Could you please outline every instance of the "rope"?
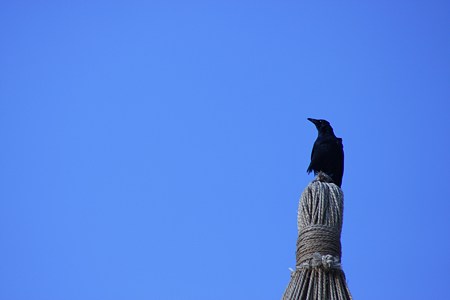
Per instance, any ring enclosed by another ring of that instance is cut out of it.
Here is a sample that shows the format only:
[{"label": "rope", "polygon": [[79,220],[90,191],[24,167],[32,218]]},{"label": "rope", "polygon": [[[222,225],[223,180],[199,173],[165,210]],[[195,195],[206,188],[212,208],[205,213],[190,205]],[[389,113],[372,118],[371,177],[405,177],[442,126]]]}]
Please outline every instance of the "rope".
[{"label": "rope", "polygon": [[340,240],[343,218],[343,192],[339,187],[331,182],[331,178],[324,173],[320,173],[307,187],[303,192],[300,201],[298,211],[298,233],[296,259],[296,269],[292,270],[290,282],[283,296],[283,300],[320,300],[324,299],[339,300],[348,300],[352,299],[346,283],[345,276],[341,266],[341,245]]},{"label": "rope", "polygon": [[322,267],[326,270],[333,269],[341,269],[341,265],[338,257],[337,257],[330,255],[321,255],[321,254],[317,252],[312,255],[312,259],[307,262],[304,262],[297,266],[297,269],[306,268],[308,269],[313,268]]}]

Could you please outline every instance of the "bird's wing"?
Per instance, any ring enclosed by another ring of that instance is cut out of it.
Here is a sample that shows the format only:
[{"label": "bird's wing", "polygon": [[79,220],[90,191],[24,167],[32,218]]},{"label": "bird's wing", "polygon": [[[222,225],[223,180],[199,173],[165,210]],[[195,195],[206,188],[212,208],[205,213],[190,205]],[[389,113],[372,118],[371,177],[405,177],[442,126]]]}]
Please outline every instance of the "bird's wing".
[{"label": "bird's wing", "polygon": [[313,170],[313,160],[316,150],[315,152],[316,148],[316,143],[314,143],[313,148],[311,152],[311,160],[309,165],[307,169],[307,173],[310,174]]},{"label": "bird's wing", "polygon": [[328,153],[329,144],[325,143],[321,141],[316,141],[313,146],[313,148],[311,154],[311,161],[307,171],[308,174],[315,170],[315,172],[319,171],[319,166],[322,161],[326,159],[327,151]]}]

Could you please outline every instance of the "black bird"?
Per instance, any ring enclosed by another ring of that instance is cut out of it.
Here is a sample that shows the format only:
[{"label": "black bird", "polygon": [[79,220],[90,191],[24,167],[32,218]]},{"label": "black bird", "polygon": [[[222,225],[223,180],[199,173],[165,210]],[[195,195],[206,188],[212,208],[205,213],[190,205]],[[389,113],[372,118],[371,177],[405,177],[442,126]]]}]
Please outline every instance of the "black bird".
[{"label": "black bird", "polygon": [[316,127],[318,131],[318,136],[314,144],[311,155],[311,162],[307,170],[308,174],[312,171],[316,174],[321,171],[330,176],[335,184],[341,187],[344,168],[344,156],[342,139],[335,136],[333,129],[328,121],[324,120],[308,118]]}]

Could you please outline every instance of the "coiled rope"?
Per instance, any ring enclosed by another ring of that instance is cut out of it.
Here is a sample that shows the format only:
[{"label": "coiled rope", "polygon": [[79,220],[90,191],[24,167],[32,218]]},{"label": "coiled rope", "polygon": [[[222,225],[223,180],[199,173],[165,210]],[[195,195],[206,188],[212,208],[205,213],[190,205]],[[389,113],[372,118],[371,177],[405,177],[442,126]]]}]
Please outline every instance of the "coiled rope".
[{"label": "coiled rope", "polygon": [[348,300],[352,298],[345,279],[345,275],[341,266],[341,245],[340,241],[343,219],[343,192],[339,187],[331,182],[331,178],[320,172],[317,177],[311,182],[303,192],[300,200],[298,212],[298,233],[296,257],[296,269],[292,270],[291,279],[282,299],[287,300]]}]

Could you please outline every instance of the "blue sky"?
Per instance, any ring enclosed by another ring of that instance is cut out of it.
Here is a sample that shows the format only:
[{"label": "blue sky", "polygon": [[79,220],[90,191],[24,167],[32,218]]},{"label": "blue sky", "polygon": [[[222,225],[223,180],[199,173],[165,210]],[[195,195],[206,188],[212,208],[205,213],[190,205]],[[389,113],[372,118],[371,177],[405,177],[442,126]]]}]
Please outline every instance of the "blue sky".
[{"label": "blue sky", "polygon": [[290,279],[289,267],[295,266],[296,218],[299,195],[313,176],[305,174],[316,132],[308,117],[328,119],[343,142],[346,157],[344,178],[345,208],[343,235],[343,265],[354,299],[444,299],[448,294],[448,271],[450,267],[450,230],[448,188],[450,111],[450,4],[446,1],[343,1],[26,1],[3,1],[0,5],[0,248],[0,299],[16,300],[91,299],[279,299]]}]

